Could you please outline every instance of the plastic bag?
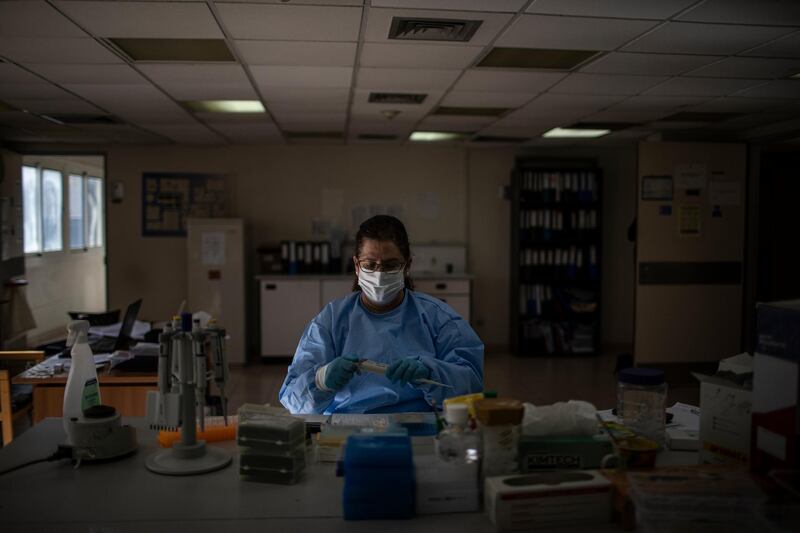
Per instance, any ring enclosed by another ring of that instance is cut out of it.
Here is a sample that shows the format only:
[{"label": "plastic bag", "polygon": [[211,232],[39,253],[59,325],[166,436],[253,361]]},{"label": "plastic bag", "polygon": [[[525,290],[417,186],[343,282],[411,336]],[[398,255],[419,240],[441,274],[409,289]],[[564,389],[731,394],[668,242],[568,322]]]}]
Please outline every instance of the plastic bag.
[{"label": "plastic bag", "polygon": [[528,436],[594,436],[598,431],[595,406],[590,403],[583,401],[570,400],[566,402],[558,402],[552,405],[538,406],[528,403],[523,404],[525,409],[522,424],[522,434]]}]

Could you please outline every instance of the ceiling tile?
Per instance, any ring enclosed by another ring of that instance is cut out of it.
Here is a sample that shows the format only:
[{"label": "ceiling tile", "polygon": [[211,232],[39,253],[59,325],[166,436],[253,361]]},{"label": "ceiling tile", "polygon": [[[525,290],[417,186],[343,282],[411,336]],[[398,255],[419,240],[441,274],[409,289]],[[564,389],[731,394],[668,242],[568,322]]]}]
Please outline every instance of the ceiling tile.
[{"label": "ceiling tile", "polygon": [[136,117],[136,121],[141,121],[143,116],[153,122],[176,122],[180,119],[190,119],[188,113],[159,90],[151,85],[105,85],[69,84],[64,87],[72,91],[100,107],[125,118]]},{"label": "ceiling tile", "polygon": [[624,51],[728,55],[737,53],[789,33],[792,29],[766,26],[750,26],[669,22],[625,47]]},{"label": "ceiling tile", "polygon": [[523,107],[514,112],[515,118],[528,118],[532,115],[545,116],[554,114],[559,115],[579,116],[598,111],[620,102],[623,98],[622,96],[604,95],[575,95],[544,93]]},{"label": "ceiling tile", "polygon": [[185,83],[248,83],[249,81],[242,67],[237,64],[170,64],[160,63],[156,64],[145,64],[139,65],[140,70],[154,82],[158,84],[164,84],[172,82]]},{"label": "ceiling tile", "polygon": [[101,63],[123,63],[120,58],[93,39],[87,38],[3,37],[0,40],[0,55],[5,56],[18,63],[74,64]]},{"label": "ceiling tile", "polygon": [[179,143],[192,144],[224,144],[225,140],[207,128],[199,124],[140,124],[143,128],[150,130],[167,137]]},{"label": "ceiling tile", "polygon": [[60,84],[128,84],[147,83],[141,75],[128,65],[110,65],[100,64],[86,65],[76,64],[70,65],[48,64],[31,64],[29,68],[52,82]]},{"label": "ceiling tile", "polygon": [[496,121],[496,117],[456,117],[434,116],[428,116],[422,120],[416,129],[427,131],[445,131],[474,132]]},{"label": "ceiling tile", "polygon": [[345,88],[350,86],[352,75],[352,67],[316,67],[294,66],[267,66],[261,65],[251,67],[251,73],[260,87],[267,86],[294,87],[323,88]]},{"label": "ceiling tile", "polygon": [[8,63],[0,63],[0,84],[21,83],[43,83],[44,81],[38,76],[18,66]]},{"label": "ceiling tile", "polygon": [[754,2],[750,0],[707,0],[678,17],[678,20],[719,23],[773,25],[785,26],[790,25],[800,26],[800,4],[795,0],[771,0],[767,2]]},{"label": "ceiling tile", "polygon": [[483,0],[372,0],[371,5],[377,7],[410,8],[472,11],[510,12],[515,14],[528,0],[492,0],[490,4]]},{"label": "ceiling tile", "polygon": [[779,98],[800,99],[800,80],[776,80],[754,87],[740,91],[735,95],[738,96],[760,98]]},{"label": "ceiling tile", "polygon": [[688,111],[705,112],[758,112],[778,106],[781,102],[771,99],[748,98],[740,97],[719,97],[687,109]]},{"label": "ceiling tile", "polygon": [[667,96],[724,96],[764,82],[760,80],[720,78],[699,78],[677,77],[669,80],[645,92],[646,95]]},{"label": "ceiling tile", "polygon": [[300,102],[272,102],[268,104],[269,110],[277,114],[316,113],[346,113],[347,109],[346,102],[328,101],[321,101],[307,100]]},{"label": "ceiling tile", "polygon": [[353,66],[355,58],[357,44],[353,42],[321,42],[277,41],[239,40],[234,42],[241,55],[243,62],[250,65],[318,66]]},{"label": "ceiling tile", "polygon": [[309,101],[320,102],[339,102],[346,106],[349,96],[349,88],[330,88],[308,87],[289,87],[266,85],[260,85],[259,89],[264,98],[268,103],[275,102],[305,102]]},{"label": "ceiling tile", "polygon": [[594,94],[617,95],[634,95],[642,92],[668,79],[667,77],[651,76],[617,75],[575,73],[568,76],[549,90],[553,93],[564,94]]},{"label": "ceiling tile", "polygon": [[525,104],[535,97],[537,93],[513,92],[491,92],[455,91],[447,94],[441,104],[445,106],[470,107],[487,107],[510,108],[518,107]]},{"label": "ceiling tile", "polygon": [[678,75],[720,59],[720,56],[696,55],[657,54],[612,52],[596,60],[581,68],[580,72],[603,74],[661,75]]},{"label": "ceiling tile", "polygon": [[582,120],[589,122],[608,122],[631,123],[642,123],[657,120],[671,114],[671,111],[627,111],[608,109],[586,116]]},{"label": "ceiling tile", "polygon": [[432,68],[458,69],[468,67],[482,50],[482,47],[431,45],[413,43],[364,43],[360,57],[360,63],[361,67]]},{"label": "ceiling tile", "polygon": [[226,123],[267,123],[271,122],[271,118],[266,113],[226,113],[204,112],[195,112],[192,116],[208,124]]},{"label": "ceiling tile", "polygon": [[709,97],[699,96],[660,96],[638,95],[626,99],[612,106],[610,110],[639,111],[658,111],[662,110],[671,111],[677,110],[683,107],[699,105],[709,100]]},{"label": "ceiling tile", "polygon": [[351,121],[349,125],[349,132],[356,135],[364,133],[389,134],[406,135],[415,127],[416,121],[402,121],[394,120],[390,121],[386,120],[380,122],[372,120],[363,119],[359,119],[355,117],[351,117]]},{"label": "ceiling tile", "polygon": [[19,109],[42,114],[86,114],[101,113],[102,111],[96,107],[80,99],[67,99],[63,100],[57,99],[18,99],[14,98],[4,100],[9,104]]},{"label": "ceiling tile", "polygon": [[359,33],[362,9],[357,7],[341,7],[282,5],[222,4],[218,4],[217,8],[227,30],[234,39],[257,39],[307,41],[344,41],[357,42]]},{"label": "ceiling tile", "polygon": [[766,79],[783,78],[793,74],[800,73],[800,59],[774,58],[731,57],[715,63],[692,71],[687,75],[702,77],[743,78],[761,78]]},{"label": "ceiling tile", "polygon": [[494,45],[505,47],[526,47],[533,48],[583,50],[612,50],[626,43],[656,25],[653,21],[609,19],[535,15],[522,15],[512,25],[497,41]]},{"label": "ceiling tile", "polygon": [[171,82],[164,84],[159,84],[168,94],[177,100],[183,101],[192,100],[255,100],[259,99],[257,93],[249,82],[244,84],[240,83],[179,83]]},{"label": "ceiling tile", "polygon": [[346,113],[321,113],[295,112],[291,113],[274,114],[276,121],[282,125],[290,124],[305,123],[340,125],[343,126],[346,118]]},{"label": "ceiling tile", "polygon": [[133,2],[123,1],[113,2],[79,1],[56,1],[56,5],[79,24],[96,36],[120,38],[224,38],[223,34],[207,6],[201,2]]},{"label": "ceiling tile", "polygon": [[[282,5],[290,1],[291,1],[293,5],[307,5],[342,6],[364,6],[364,0],[215,0],[216,4],[237,3],[262,4],[275,4]],[[195,0],[180,0],[183,1],[197,1]]]},{"label": "ceiling tile", "polygon": [[388,9],[370,8],[364,38],[364,42],[376,42],[395,43],[399,41],[387,38],[393,17],[447,19],[481,20],[482,23],[470,40],[463,43],[447,42],[439,45],[462,46],[483,46],[489,44],[513,17],[508,14],[488,13],[484,12],[480,13],[466,11],[462,12],[455,11],[416,10]]},{"label": "ceiling tile", "polygon": [[213,125],[213,128],[225,136],[231,141],[237,144],[250,144],[273,141],[282,141],[283,139],[279,130],[275,124],[267,122],[265,123],[256,123],[252,124],[246,123],[217,123]]},{"label": "ceiling tile", "polygon": [[453,88],[454,91],[466,91],[470,92],[481,91],[491,92],[496,91],[502,91],[537,93],[544,91],[566,76],[566,73],[536,72],[516,72],[483,69],[479,70],[467,70]]},{"label": "ceiling tile", "polygon": [[62,15],[55,9],[44,1],[37,1],[23,0],[21,1],[6,1],[0,2],[0,35],[7,37],[88,37],[86,33]]},{"label": "ceiling tile", "polygon": [[73,95],[54,85],[44,82],[39,83],[7,83],[0,84],[0,99],[14,98],[31,99],[43,99],[47,98],[58,99],[75,99]]},{"label": "ceiling tile", "polygon": [[364,89],[382,90],[395,92],[410,91],[441,90],[448,88],[462,72],[458,70],[410,69],[373,68],[360,68],[357,79],[357,87]]},{"label": "ceiling tile", "polygon": [[756,48],[744,54],[749,56],[772,57],[795,58],[800,58],[800,30],[772,42]]},{"label": "ceiling tile", "polygon": [[662,20],[671,16],[698,0],[614,0],[613,2],[592,0],[571,0],[567,2],[560,0],[538,0],[526,9],[528,13],[559,15],[646,19]]}]

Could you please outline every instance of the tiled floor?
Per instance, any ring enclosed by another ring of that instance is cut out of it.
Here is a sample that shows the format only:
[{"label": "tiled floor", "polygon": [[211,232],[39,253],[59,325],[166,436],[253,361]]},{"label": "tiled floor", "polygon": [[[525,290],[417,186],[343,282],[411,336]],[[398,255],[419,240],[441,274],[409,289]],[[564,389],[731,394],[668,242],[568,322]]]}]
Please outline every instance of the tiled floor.
[{"label": "tiled floor", "polygon": [[[592,357],[516,357],[506,352],[486,353],[484,382],[486,390],[496,390],[501,396],[510,397],[540,405],[573,399],[587,400],[600,409],[612,408],[616,401],[616,379],[613,373],[617,356],[612,352]],[[278,403],[277,395],[285,375],[289,359],[231,369],[230,406],[233,411],[243,403]],[[699,397],[699,387],[687,370],[672,369],[668,372],[669,388],[668,405],[680,401],[697,405]]]}]

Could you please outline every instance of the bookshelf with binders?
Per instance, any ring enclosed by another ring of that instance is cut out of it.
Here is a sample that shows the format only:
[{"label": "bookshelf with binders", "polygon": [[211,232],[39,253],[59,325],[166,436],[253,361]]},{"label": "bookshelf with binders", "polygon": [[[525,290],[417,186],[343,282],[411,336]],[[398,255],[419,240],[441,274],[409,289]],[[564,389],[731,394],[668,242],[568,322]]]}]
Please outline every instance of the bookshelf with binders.
[{"label": "bookshelf with binders", "polygon": [[601,295],[601,198],[602,172],[592,160],[551,160],[519,158],[512,176],[511,197],[512,201],[511,226],[512,233],[510,335],[513,352],[518,355],[594,354],[598,352],[600,343]]}]

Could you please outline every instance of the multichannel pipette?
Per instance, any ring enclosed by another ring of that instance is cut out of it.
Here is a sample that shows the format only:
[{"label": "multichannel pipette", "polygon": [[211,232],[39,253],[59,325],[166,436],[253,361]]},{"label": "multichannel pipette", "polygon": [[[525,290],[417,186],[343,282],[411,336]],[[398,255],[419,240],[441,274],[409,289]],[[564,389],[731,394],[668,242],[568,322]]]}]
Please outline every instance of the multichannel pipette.
[{"label": "multichannel pipette", "polygon": [[[360,370],[362,370],[377,374],[384,375],[389,366],[388,364],[376,362],[370,360],[364,359],[359,361],[358,366]],[[453,386],[425,378],[415,380],[416,383],[423,384],[432,385],[449,388],[453,388]]]}]

